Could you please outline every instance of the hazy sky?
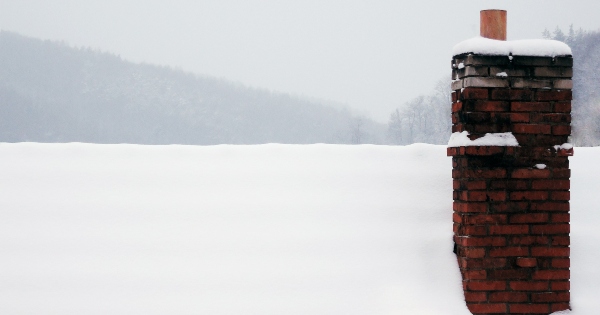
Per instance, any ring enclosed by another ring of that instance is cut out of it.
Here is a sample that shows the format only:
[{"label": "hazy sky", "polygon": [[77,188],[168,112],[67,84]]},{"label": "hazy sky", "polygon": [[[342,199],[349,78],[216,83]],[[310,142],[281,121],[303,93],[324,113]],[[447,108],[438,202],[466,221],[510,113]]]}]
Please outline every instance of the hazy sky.
[{"label": "hazy sky", "polygon": [[173,66],[200,74],[215,76],[262,88],[340,102],[384,123],[394,108],[419,95],[429,92],[438,78],[448,77],[452,46],[462,40],[477,36],[479,32],[479,11],[483,9],[506,9],[508,13],[508,39],[539,38],[545,27],[552,30],[558,25],[566,31],[571,23],[586,30],[600,30],[600,0],[565,1],[539,0],[522,1],[448,0],[424,1],[374,0],[366,1],[338,0],[166,0],[0,0],[0,28],[33,37],[63,41],[74,46],[88,46],[115,53],[128,60]]}]

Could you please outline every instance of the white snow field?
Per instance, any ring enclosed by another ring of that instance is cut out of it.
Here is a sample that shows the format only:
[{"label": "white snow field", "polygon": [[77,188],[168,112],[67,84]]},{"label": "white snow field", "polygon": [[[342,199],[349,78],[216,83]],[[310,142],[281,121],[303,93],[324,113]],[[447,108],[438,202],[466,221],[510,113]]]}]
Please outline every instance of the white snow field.
[{"label": "white snow field", "polygon": [[[446,157],[446,146],[418,144],[407,146],[342,145],[166,146],[19,143],[0,145],[0,314],[95,314],[326,315],[404,314],[469,315],[464,304],[460,276],[452,250],[452,197],[451,158]],[[572,313],[578,315],[597,315],[600,303],[600,209],[600,148],[576,148],[572,159]]]}]

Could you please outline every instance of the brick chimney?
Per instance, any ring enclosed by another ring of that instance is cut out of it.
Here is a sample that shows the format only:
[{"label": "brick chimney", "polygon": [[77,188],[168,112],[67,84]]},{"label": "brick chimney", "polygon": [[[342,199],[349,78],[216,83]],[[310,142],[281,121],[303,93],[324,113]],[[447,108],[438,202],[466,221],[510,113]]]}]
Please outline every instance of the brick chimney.
[{"label": "brick chimney", "polygon": [[[468,139],[455,145],[449,144],[447,156],[452,156],[453,170],[453,212],[455,250],[462,276],[465,300],[472,314],[548,314],[569,308],[570,294],[569,224],[570,173],[568,156],[573,155],[572,145],[567,144],[571,131],[572,68],[573,60],[568,46],[554,41],[535,40],[531,41],[505,42],[506,34],[506,11],[487,10],[481,12],[481,36],[500,40],[477,38],[462,43],[462,49],[455,50],[452,62],[452,107],[453,137],[469,133]],[[515,143],[489,142],[487,139],[514,139]]]}]

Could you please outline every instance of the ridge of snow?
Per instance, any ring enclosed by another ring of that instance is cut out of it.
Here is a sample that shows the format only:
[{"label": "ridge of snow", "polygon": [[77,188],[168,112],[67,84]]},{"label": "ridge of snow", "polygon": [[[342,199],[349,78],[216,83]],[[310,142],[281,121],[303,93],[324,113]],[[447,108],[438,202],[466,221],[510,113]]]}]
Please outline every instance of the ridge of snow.
[{"label": "ridge of snow", "polygon": [[547,56],[551,57],[572,55],[571,48],[566,44],[562,42],[554,40],[535,39],[525,40],[503,41],[484,38],[479,36],[474,38],[468,39],[457,44],[453,47],[452,54],[454,56],[466,53],[471,53],[485,55],[505,55],[534,56]]},{"label": "ridge of snow", "polygon": [[475,146],[519,146],[519,143],[511,132],[501,133],[487,133],[482,137],[475,140],[472,140],[468,137],[470,132],[466,131],[462,132],[456,132],[452,134],[450,138],[448,143],[448,147]]}]

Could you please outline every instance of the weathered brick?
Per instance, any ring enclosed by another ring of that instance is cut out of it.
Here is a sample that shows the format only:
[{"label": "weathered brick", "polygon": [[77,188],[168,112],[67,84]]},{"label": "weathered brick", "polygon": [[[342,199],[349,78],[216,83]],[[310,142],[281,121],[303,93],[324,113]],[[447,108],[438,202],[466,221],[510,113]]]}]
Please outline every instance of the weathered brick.
[{"label": "weathered brick", "polygon": [[555,112],[566,113],[570,113],[572,109],[572,107],[571,102],[556,102],[554,105],[554,110]]},{"label": "weathered brick", "polygon": [[542,180],[533,180],[532,183],[532,189],[537,190],[566,190],[570,189],[570,181],[568,180],[557,180],[546,179]]},{"label": "weathered brick", "polygon": [[572,91],[570,90],[540,90],[536,91],[534,99],[537,101],[567,101],[572,100]]},{"label": "weathered brick", "polygon": [[489,257],[510,257],[525,256],[529,255],[529,248],[527,247],[499,247],[501,248],[496,248],[490,249],[489,253]]},{"label": "weathered brick", "polygon": [[535,257],[569,257],[570,253],[570,248],[568,247],[535,247],[531,248],[531,255]]},{"label": "weathered brick", "polygon": [[568,79],[561,79],[557,80],[553,80],[553,88],[556,89],[562,90],[563,89],[572,89],[573,87],[573,81]]},{"label": "weathered brick", "polygon": [[520,291],[546,291],[548,290],[550,286],[548,281],[512,281],[508,284],[511,290]]},{"label": "weathered brick", "polygon": [[552,267],[555,268],[570,268],[570,259],[568,258],[555,258],[553,259],[552,260]]},{"label": "weathered brick", "polygon": [[570,277],[570,271],[561,269],[559,270],[537,270],[533,272],[532,277],[533,280],[568,280]]},{"label": "weathered brick", "polygon": [[570,135],[571,133],[571,126],[569,125],[554,125],[556,126],[552,126],[552,134],[555,135]]},{"label": "weathered brick", "polygon": [[525,302],[529,299],[528,298],[527,294],[523,292],[510,292],[507,291],[503,292],[494,292],[490,293],[489,297],[489,301],[492,302]]},{"label": "weathered brick", "polygon": [[464,279],[473,280],[485,280],[487,277],[487,271],[485,270],[465,270],[463,273],[463,275]]},{"label": "weathered brick", "polygon": [[568,202],[542,202],[540,203],[531,203],[530,209],[533,211],[546,211],[567,212],[570,210],[570,206]]},{"label": "weathered brick", "polygon": [[573,72],[571,67],[536,67],[534,68],[533,69],[533,75],[537,77],[555,77],[570,78],[573,76]]},{"label": "weathered brick", "polygon": [[547,200],[550,194],[546,191],[517,191],[515,192],[511,192],[510,195],[510,200],[512,201],[525,200],[533,200],[531,201],[540,200]]},{"label": "weathered brick", "polygon": [[467,224],[477,225],[490,224],[502,224],[507,222],[507,216],[505,215],[501,215],[495,214],[497,215],[487,214],[478,214],[476,215],[465,215],[463,218],[464,223]]},{"label": "weathered brick", "polygon": [[550,221],[554,223],[569,223],[570,221],[570,214],[568,213],[554,213],[556,214],[552,214],[551,217]]},{"label": "weathered brick", "polygon": [[514,245],[545,245],[550,244],[550,238],[546,236],[538,236],[524,235],[522,236],[515,236],[510,238],[509,240],[509,244]]},{"label": "weathered brick", "polygon": [[520,267],[527,268],[532,268],[537,266],[537,260],[536,258],[524,257],[518,257],[516,260],[516,265]]},{"label": "weathered brick", "polygon": [[487,204],[485,203],[477,203],[469,202],[463,203],[455,202],[453,206],[454,210],[455,211],[463,213],[482,213],[487,211]]},{"label": "weathered brick", "polygon": [[530,270],[526,269],[493,269],[488,271],[488,280],[525,280],[529,279],[530,275]]},{"label": "weathered brick", "polygon": [[548,222],[550,216],[546,213],[527,213],[525,214],[514,214],[510,216],[510,218],[509,222],[514,224],[515,223],[541,223]]},{"label": "weathered brick", "polygon": [[570,290],[570,282],[568,281],[552,281],[551,284],[551,290],[554,291],[566,291]]},{"label": "weathered brick", "polygon": [[551,312],[557,312],[571,309],[569,303],[565,302],[561,302],[563,303],[554,303],[550,304],[551,306]]},{"label": "weathered brick", "polygon": [[471,282],[467,282],[467,289],[473,291],[495,291],[506,290],[508,284],[504,281],[469,281]]},{"label": "weathered brick", "polygon": [[544,234],[549,235],[549,234],[553,235],[558,234],[566,234],[570,233],[570,225],[568,224],[549,224],[545,225],[535,225],[531,226],[531,233],[534,234]]},{"label": "weathered brick", "polygon": [[556,201],[569,201],[570,199],[570,192],[568,191],[552,191],[550,197],[551,200]]},{"label": "weathered brick", "polygon": [[549,304],[509,304],[509,308],[510,314],[515,314],[519,313],[526,314],[548,314],[549,312]]},{"label": "weathered brick", "polygon": [[512,59],[512,64],[516,66],[550,66],[554,64],[552,58],[550,57],[527,56],[526,56],[513,56]]},{"label": "weathered brick", "polygon": [[476,292],[466,291],[465,293],[464,291],[465,301],[468,302],[483,302],[487,301],[487,293],[485,292]]},{"label": "weathered brick", "polygon": [[504,101],[477,100],[465,100],[464,103],[463,108],[468,111],[485,112],[503,112],[508,111],[510,107],[508,102]]},{"label": "weathered brick", "polygon": [[529,232],[529,226],[527,225],[493,225],[489,226],[489,231],[490,235],[502,235],[521,234],[525,234]]},{"label": "weathered brick", "polygon": [[504,268],[507,264],[507,258],[487,258],[479,259],[463,258],[459,258],[459,264],[461,268],[470,268],[474,269],[483,268]]},{"label": "weathered brick", "polygon": [[506,246],[506,238],[502,237],[474,237],[459,237],[456,243],[462,246]]},{"label": "weathered brick", "polygon": [[512,171],[511,176],[513,178],[518,178],[522,179],[529,178],[549,178],[550,176],[550,170],[548,169],[517,169]]},{"label": "weathered brick", "polygon": [[489,94],[487,88],[481,88],[467,87],[462,90],[460,99],[464,100],[477,99],[488,99]]},{"label": "weathered brick", "polygon": [[544,124],[515,124],[513,125],[512,126],[512,132],[514,133],[529,134],[551,134],[552,132],[551,126],[552,127],[556,127]]},{"label": "weathered brick", "polygon": [[506,313],[507,309],[506,304],[495,304],[489,303],[481,304],[467,303],[467,306],[470,312],[474,314],[497,314]]},{"label": "weathered brick", "polygon": [[[552,88],[552,83],[554,83],[550,80],[544,80],[524,78],[514,78],[510,79],[510,85],[513,89],[514,88],[524,89],[522,88],[540,89],[546,88],[548,89]],[[531,98],[526,99],[530,101],[533,97]]]},{"label": "weathered brick", "polygon": [[532,111],[541,112],[551,112],[552,110],[552,104],[548,102],[512,102],[511,105],[511,111],[516,112],[534,112]]}]

